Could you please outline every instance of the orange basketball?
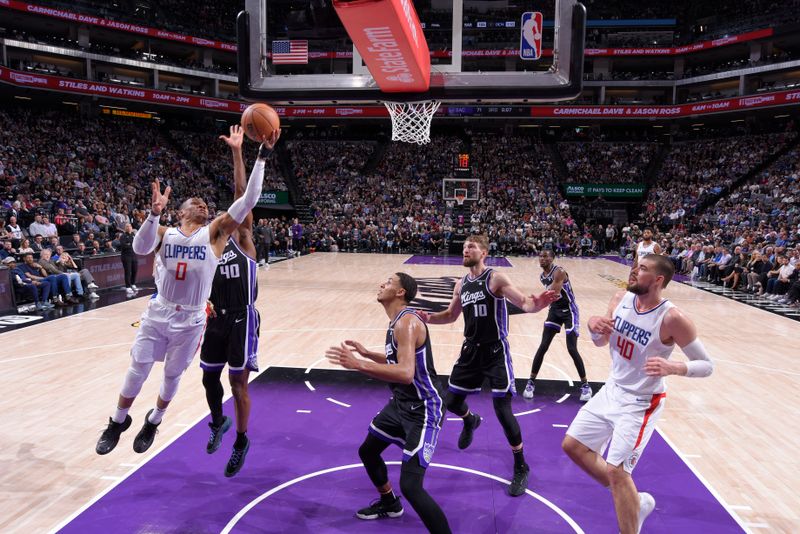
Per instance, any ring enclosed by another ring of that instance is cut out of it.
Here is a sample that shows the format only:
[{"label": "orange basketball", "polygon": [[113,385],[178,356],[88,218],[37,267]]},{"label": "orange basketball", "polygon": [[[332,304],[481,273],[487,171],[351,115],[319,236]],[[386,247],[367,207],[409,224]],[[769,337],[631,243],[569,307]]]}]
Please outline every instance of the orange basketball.
[{"label": "orange basketball", "polygon": [[242,115],[241,125],[247,137],[256,142],[261,143],[264,137],[269,137],[273,131],[280,128],[280,119],[275,109],[268,105],[263,103],[255,103],[246,108]]}]

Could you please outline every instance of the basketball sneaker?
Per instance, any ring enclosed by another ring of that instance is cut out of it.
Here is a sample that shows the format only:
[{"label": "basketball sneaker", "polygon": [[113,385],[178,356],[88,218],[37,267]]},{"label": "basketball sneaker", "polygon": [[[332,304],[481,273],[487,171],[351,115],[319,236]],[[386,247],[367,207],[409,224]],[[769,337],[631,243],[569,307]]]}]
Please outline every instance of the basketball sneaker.
[{"label": "basketball sneaker", "polygon": [[211,454],[217,451],[220,446],[223,434],[229,430],[232,424],[231,418],[224,415],[222,424],[219,426],[214,426],[212,422],[208,423],[211,430],[207,446],[207,453]]},{"label": "basketball sneaker", "polygon": [[224,475],[227,477],[232,477],[240,471],[244,463],[248,451],[249,451],[250,442],[249,439],[243,449],[238,449],[234,447],[230,458],[226,466]]},{"label": "basketball sneaker", "polygon": [[508,488],[509,495],[514,496],[519,496],[524,494],[527,487],[530,468],[526,463],[520,467],[515,467],[513,478]]},{"label": "basketball sneaker", "polygon": [[384,518],[397,518],[403,515],[404,511],[399,497],[396,497],[393,503],[384,503],[382,500],[378,499],[374,501],[367,507],[361,509],[356,512],[356,517],[363,520],[372,520]]},{"label": "basketball sneaker", "polygon": [[144,453],[149,449],[153,442],[157,432],[157,428],[161,423],[155,424],[149,422],[149,416],[155,409],[151,409],[146,415],[144,424],[142,428],[136,436],[133,445],[133,450],[138,453]]},{"label": "basketball sneaker", "polygon": [[655,506],[655,500],[651,494],[643,492],[639,493],[640,508],[639,513],[638,528],[637,533],[641,532],[643,523],[649,514],[654,510]]},{"label": "basketball sneaker", "polygon": [[118,443],[121,433],[125,431],[131,426],[132,420],[131,415],[126,415],[125,420],[121,423],[116,423],[110,417],[108,426],[102,433],[96,445],[96,453],[100,455],[105,455],[112,451]]},{"label": "basketball sneaker", "polygon": [[481,423],[481,419],[479,415],[475,413],[471,413],[470,415],[463,419],[464,425],[458,439],[458,448],[462,450],[469,447],[473,440],[474,430],[478,428]]},{"label": "basketball sneaker", "polygon": [[136,292],[140,289],[134,284],[132,284],[131,289],[134,289],[132,290]]},{"label": "basketball sneaker", "polygon": [[580,401],[585,402],[589,401],[592,397],[592,391],[591,386],[587,383],[581,384],[580,393]]},{"label": "basketball sneaker", "polygon": [[533,380],[528,380],[524,390],[523,393],[523,397],[526,399],[533,399],[534,395],[535,387]]},{"label": "basketball sneaker", "polygon": [[92,282],[90,282],[87,286],[88,289],[93,290],[98,289],[99,287],[96,283]]}]

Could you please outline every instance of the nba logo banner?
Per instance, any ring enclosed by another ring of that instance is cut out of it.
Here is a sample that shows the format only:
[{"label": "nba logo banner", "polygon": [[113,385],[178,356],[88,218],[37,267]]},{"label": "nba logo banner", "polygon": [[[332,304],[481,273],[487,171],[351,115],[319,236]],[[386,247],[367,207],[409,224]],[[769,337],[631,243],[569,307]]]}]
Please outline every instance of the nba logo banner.
[{"label": "nba logo banner", "polygon": [[520,54],[521,59],[526,60],[536,60],[540,59],[542,51],[542,39],[543,17],[542,12],[526,12],[522,14],[521,23],[521,31]]}]

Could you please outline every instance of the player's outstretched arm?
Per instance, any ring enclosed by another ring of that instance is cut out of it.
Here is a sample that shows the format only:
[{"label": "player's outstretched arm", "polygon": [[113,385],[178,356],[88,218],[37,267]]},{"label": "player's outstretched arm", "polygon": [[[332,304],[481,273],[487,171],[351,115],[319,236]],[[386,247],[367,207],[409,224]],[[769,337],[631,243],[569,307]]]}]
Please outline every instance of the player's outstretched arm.
[{"label": "player's outstretched arm", "polygon": [[263,185],[263,176],[266,159],[270,157],[272,150],[280,135],[280,129],[273,132],[269,139],[265,139],[259,150],[259,154],[255,163],[243,195],[230,206],[227,212],[217,217],[210,225],[209,229],[211,244],[218,256],[221,253],[228,238],[245,219],[255,206],[260,198]]},{"label": "player's outstretched arm", "polygon": [[513,285],[507,275],[501,273],[493,272],[489,283],[491,291],[496,295],[504,297],[513,304],[527,313],[535,313],[545,308],[558,299],[558,294],[551,290],[545,291],[538,295],[533,294],[529,296],[525,296],[522,292]]},{"label": "player's outstretched arm", "polygon": [[418,311],[419,314],[426,323],[433,324],[448,324],[456,321],[462,312],[460,293],[461,293],[461,280],[455,286],[452,299],[447,309],[441,312],[431,313],[423,311]]},{"label": "player's outstretched arm", "polygon": [[361,357],[367,358],[377,363],[386,363],[386,355],[383,353],[372,351],[367,350],[364,345],[357,341],[353,340],[345,340],[344,344],[351,349],[356,351]]},{"label": "player's outstretched arm", "polygon": [[394,331],[395,338],[398,348],[398,363],[393,365],[360,359],[355,356],[354,352],[343,343],[338,346],[332,346],[325,353],[330,362],[348,369],[356,370],[374,378],[393,383],[412,384],[415,372],[415,360],[414,356],[416,341],[419,336],[424,334],[424,324],[417,318],[410,314],[403,317],[395,324]]},{"label": "player's outstretched arm", "polygon": [[151,206],[151,213],[140,228],[136,233],[133,240],[132,247],[135,253],[139,255],[146,255],[153,252],[166,231],[166,227],[159,225],[160,217],[168,202],[171,191],[171,187],[167,186],[162,195],[159,182],[157,180],[151,184],[152,195]]},{"label": "player's outstretched arm", "polygon": [[614,296],[609,303],[606,315],[602,316],[593,316],[589,318],[588,326],[593,343],[599,347],[605,346],[609,343],[609,339],[614,327],[613,318],[613,313],[627,291],[619,291]]},{"label": "player's outstretched arm", "polygon": [[697,330],[692,321],[676,308],[672,308],[665,317],[662,323],[660,335],[663,342],[667,340],[667,344],[674,343],[680,347],[689,360],[689,362],[671,361],[658,357],[650,357],[645,365],[645,372],[652,376],[660,376],[675,375],[693,377],[708,377],[713,373],[714,365],[703,344],[697,336]]},{"label": "player's outstretched arm", "polygon": [[[243,129],[238,124],[230,127],[230,135],[218,137],[223,141],[231,148],[233,162],[234,176],[234,200],[241,198],[245,193],[247,181],[246,176],[245,165],[242,152],[242,148],[244,137]],[[253,217],[252,210],[247,212],[244,220],[238,227],[236,231],[238,233],[237,242],[244,252],[254,258],[257,255],[252,236],[253,230]]]}]

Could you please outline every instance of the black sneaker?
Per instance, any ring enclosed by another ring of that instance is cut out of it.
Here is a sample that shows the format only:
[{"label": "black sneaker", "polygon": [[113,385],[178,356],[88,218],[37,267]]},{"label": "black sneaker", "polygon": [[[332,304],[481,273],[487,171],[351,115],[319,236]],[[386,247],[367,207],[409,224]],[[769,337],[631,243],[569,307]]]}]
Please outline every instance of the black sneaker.
[{"label": "black sneaker", "polygon": [[125,431],[131,426],[132,420],[131,415],[126,415],[125,420],[121,423],[116,423],[110,417],[108,426],[102,433],[96,445],[96,453],[100,455],[105,455],[112,451],[116,446],[119,440],[121,433]]},{"label": "black sneaker", "polygon": [[225,477],[232,477],[240,471],[244,463],[248,451],[249,451],[250,442],[249,439],[243,449],[238,449],[234,447],[230,458],[225,469]]},{"label": "black sneaker", "polygon": [[149,422],[149,416],[155,409],[151,409],[146,415],[143,427],[134,439],[133,450],[138,453],[144,453],[149,449],[153,442],[157,432],[157,428],[161,423],[155,424]]},{"label": "black sneaker", "polygon": [[217,451],[220,446],[223,434],[229,430],[232,424],[232,419],[224,415],[222,424],[219,426],[214,426],[213,423],[208,423],[211,430],[207,446],[207,453],[211,454]]},{"label": "black sneaker", "polygon": [[365,520],[372,520],[384,518],[397,518],[403,515],[404,511],[399,497],[396,497],[393,503],[388,504],[383,502],[379,499],[371,503],[368,507],[361,509],[356,512],[356,516],[360,519]]},{"label": "black sneaker", "polygon": [[479,415],[475,413],[471,413],[467,418],[464,418],[464,424],[458,440],[458,448],[463,450],[469,447],[473,440],[474,430],[478,428],[481,423],[481,419]]},{"label": "black sneaker", "polygon": [[527,488],[528,480],[530,470],[529,465],[525,464],[520,468],[515,467],[512,481],[508,488],[508,491],[511,496],[520,496],[524,494]]}]

